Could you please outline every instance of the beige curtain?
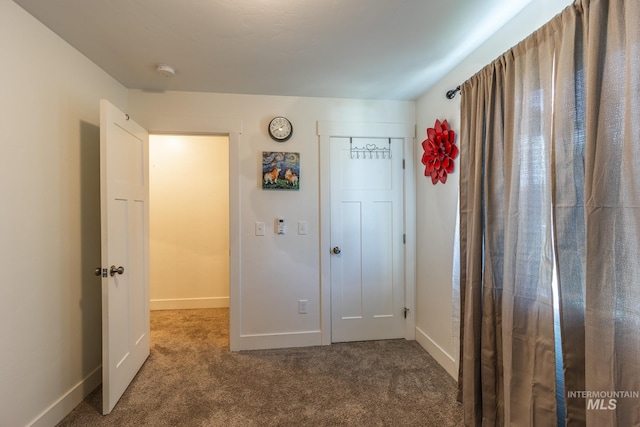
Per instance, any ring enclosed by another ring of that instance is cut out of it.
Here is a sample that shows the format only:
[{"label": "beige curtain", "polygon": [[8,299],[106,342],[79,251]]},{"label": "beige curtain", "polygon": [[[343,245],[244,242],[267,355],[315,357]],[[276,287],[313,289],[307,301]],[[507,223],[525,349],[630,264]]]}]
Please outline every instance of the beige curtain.
[{"label": "beige curtain", "polygon": [[[640,108],[640,5],[636,0],[582,0],[574,3],[554,19],[462,85],[460,210],[461,316],[460,396],[463,402],[466,425],[471,426],[640,425],[640,347]],[[561,333],[554,334],[554,307]],[[561,302],[554,305],[554,282]],[[563,369],[556,377],[556,355]],[[562,354],[556,354],[555,342],[562,344]]]}]

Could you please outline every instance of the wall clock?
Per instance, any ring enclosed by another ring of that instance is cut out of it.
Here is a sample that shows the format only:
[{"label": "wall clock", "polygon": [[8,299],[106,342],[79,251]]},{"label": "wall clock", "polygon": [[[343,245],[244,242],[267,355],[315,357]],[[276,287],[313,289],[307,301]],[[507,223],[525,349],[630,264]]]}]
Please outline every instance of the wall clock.
[{"label": "wall clock", "polygon": [[293,133],[293,128],[291,122],[287,118],[278,116],[272,119],[269,124],[268,129],[269,134],[271,138],[277,142],[285,142],[290,139]]}]

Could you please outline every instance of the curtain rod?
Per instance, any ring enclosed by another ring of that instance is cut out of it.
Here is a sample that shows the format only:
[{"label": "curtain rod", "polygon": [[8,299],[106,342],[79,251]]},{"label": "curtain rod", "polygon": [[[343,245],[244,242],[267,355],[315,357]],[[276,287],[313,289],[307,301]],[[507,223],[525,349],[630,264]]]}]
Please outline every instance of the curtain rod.
[{"label": "curtain rod", "polygon": [[453,99],[456,95],[457,92],[461,90],[461,86],[457,86],[457,88],[450,90],[446,92],[446,98],[449,99]]}]

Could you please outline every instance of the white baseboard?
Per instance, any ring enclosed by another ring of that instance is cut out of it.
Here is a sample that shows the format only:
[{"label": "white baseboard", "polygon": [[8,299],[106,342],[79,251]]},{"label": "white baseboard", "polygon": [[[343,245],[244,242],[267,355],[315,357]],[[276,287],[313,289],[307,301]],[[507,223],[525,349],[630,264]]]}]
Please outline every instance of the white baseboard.
[{"label": "white baseboard", "polygon": [[321,331],[306,331],[300,332],[273,334],[241,335],[232,349],[232,351],[253,350],[298,347],[302,347],[322,345],[321,340],[322,336]]},{"label": "white baseboard", "polygon": [[150,300],[150,310],[166,310],[189,309],[214,308],[229,308],[229,297],[208,297],[206,298],[192,298],[170,299],[155,299]]},{"label": "white baseboard", "polygon": [[455,359],[450,355],[426,334],[420,328],[416,327],[416,341],[440,364],[457,382],[458,376],[458,371],[456,367]]},{"label": "white baseboard", "polygon": [[102,370],[100,366],[78,383],[51,405],[47,408],[27,426],[33,427],[46,427],[55,426],[92,392],[102,383]]}]

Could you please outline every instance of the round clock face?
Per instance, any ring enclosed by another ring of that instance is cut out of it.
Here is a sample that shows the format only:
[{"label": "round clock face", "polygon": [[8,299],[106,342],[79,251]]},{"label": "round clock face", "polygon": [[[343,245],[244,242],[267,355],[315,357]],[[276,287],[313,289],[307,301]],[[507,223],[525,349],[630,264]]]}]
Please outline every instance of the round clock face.
[{"label": "round clock face", "polygon": [[268,127],[270,137],[278,142],[284,142],[291,138],[293,131],[293,129],[290,121],[283,117],[276,117],[270,121],[269,128]]}]

